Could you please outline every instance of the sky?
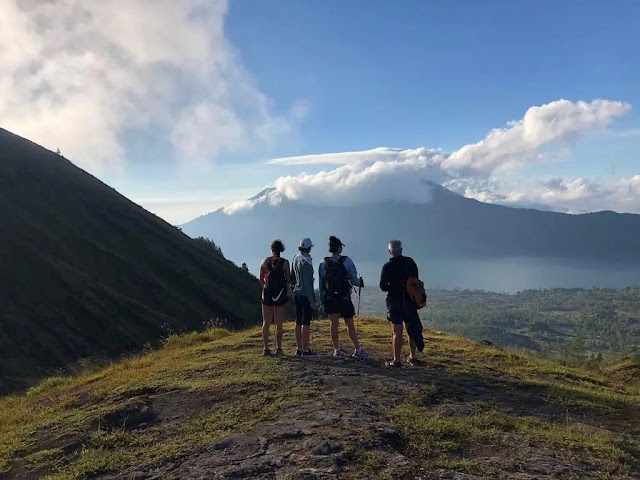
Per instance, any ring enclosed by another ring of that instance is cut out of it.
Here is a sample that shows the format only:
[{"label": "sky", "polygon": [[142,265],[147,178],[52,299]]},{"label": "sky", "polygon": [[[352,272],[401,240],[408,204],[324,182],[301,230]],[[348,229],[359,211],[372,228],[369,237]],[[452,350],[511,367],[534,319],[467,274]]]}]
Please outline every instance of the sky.
[{"label": "sky", "polygon": [[426,201],[420,180],[432,180],[471,198],[514,206],[530,206],[572,213],[601,210],[640,213],[640,27],[640,3],[634,0],[610,2],[388,1],[202,0],[102,0],[4,0],[0,2],[0,126],[62,154],[142,206],[176,225],[224,206],[229,215],[252,204],[244,201],[268,186],[276,187],[270,199],[290,198],[309,203],[364,204],[382,200]]}]

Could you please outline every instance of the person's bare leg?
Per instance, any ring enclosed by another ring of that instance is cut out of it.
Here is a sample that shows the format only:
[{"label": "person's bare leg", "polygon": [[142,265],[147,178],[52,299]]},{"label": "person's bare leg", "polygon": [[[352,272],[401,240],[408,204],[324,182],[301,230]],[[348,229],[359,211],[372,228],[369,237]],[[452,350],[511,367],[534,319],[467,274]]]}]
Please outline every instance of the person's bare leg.
[{"label": "person's bare leg", "polygon": [[339,349],[339,314],[329,314],[330,323],[331,337],[334,349]]},{"label": "person's bare leg", "polygon": [[263,326],[262,328],[263,348],[268,350],[269,346],[269,332],[270,326],[273,320],[273,311],[274,307],[270,306],[262,305]]},{"label": "person's bare leg", "polygon": [[297,348],[300,349],[304,348],[304,327],[296,324],[295,329],[295,333]]},{"label": "person's bare leg", "polygon": [[416,352],[417,346],[415,342],[409,337],[409,342],[408,340],[410,351],[410,358],[412,359],[416,359]]},{"label": "person's bare leg", "polygon": [[274,313],[275,317],[274,322],[275,320],[276,326],[276,349],[282,349],[283,334],[284,306],[277,306]]},{"label": "person's bare leg", "polygon": [[359,348],[359,344],[357,335],[357,331],[355,327],[354,320],[353,318],[349,318],[344,320],[347,327],[349,335],[353,343],[354,347],[354,348],[358,349]]},{"label": "person's bare leg", "polygon": [[301,328],[302,343],[302,347],[305,351],[309,350],[310,330],[310,326],[308,325],[303,325]]},{"label": "person's bare leg", "polygon": [[393,324],[393,362],[397,363],[401,361],[401,355],[403,339],[403,324]]}]

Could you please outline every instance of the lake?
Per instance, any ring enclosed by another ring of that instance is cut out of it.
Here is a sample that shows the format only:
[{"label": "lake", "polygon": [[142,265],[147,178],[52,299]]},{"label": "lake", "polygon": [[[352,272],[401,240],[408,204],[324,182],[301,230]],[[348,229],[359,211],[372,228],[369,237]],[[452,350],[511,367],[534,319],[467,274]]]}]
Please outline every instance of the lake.
[{"label": "lake", "polygon": [[[627,267],[620,265],[562,263],[552,260],[529,258],[516,258],[512,259],[460,260],[443,259],[439,260],[417,260],[421,278],[429,289],[474,289],[508,293],[529,289],[558,288],[623,288],[629,286],[640,286],[640,267]],[[361,262],[357,264],[359,274],[363,277],[366,287],[363,291],[361,303],[361,315],[382,315],[385,310],[385,294],[379,290],[378,285],[381,266],[386,259],[382,259],[380,264]]]}]

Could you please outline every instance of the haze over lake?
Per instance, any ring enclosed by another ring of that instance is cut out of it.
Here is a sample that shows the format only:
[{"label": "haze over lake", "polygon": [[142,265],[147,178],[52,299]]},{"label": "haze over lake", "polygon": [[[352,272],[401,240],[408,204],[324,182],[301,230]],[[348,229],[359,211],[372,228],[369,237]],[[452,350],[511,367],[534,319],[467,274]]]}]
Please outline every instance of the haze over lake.
[{"label": "haze over lake", "polygon": [[[508,293],[512,293],[526,289],[549,288],[621,288],[640,285],[640,268],[634,266],[628,268],[621,264],[573,263],[559,263],[549,259],[523,258],[502,258],[500,259],[467,259],[417,260],[423,280],[428,287],[447,289],[478,289]],[[384,261],[384,256],[380,265],[369,262],[357,264],[361,275],[369,286],[377,285],[381,266]]]},{"label": "haze over lake", "polygon": [[[617,264],[561,264],[549,259],[523,258],[512,259],[456,260],[448,259],[418,261],[421,277],[425,282],[428,289],[457,289],[482,290],[511,293],[529,289],[562,288],[624,288],[630,286],[640,286],[640,269]],[[362,293],[361,306],[361,315],[382,315],[385,310],[385,294],[378,289],[378,282],[381,265],[366,262],[357,264],[366,286]],[[421,317],[426,318],[429,309],[421,311]]]}]

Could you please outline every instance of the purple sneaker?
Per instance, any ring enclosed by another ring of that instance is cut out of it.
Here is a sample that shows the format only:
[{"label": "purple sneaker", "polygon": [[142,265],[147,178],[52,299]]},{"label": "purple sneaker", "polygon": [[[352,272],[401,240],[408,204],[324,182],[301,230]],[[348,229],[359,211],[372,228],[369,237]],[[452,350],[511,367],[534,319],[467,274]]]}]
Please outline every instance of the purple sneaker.
[{"label": "purple sneaker", "polygon": [[361,348],[357,348],[352,355],[353,358],[356,358],[367,359],[369,355],[368,354],[366,351]]}]

